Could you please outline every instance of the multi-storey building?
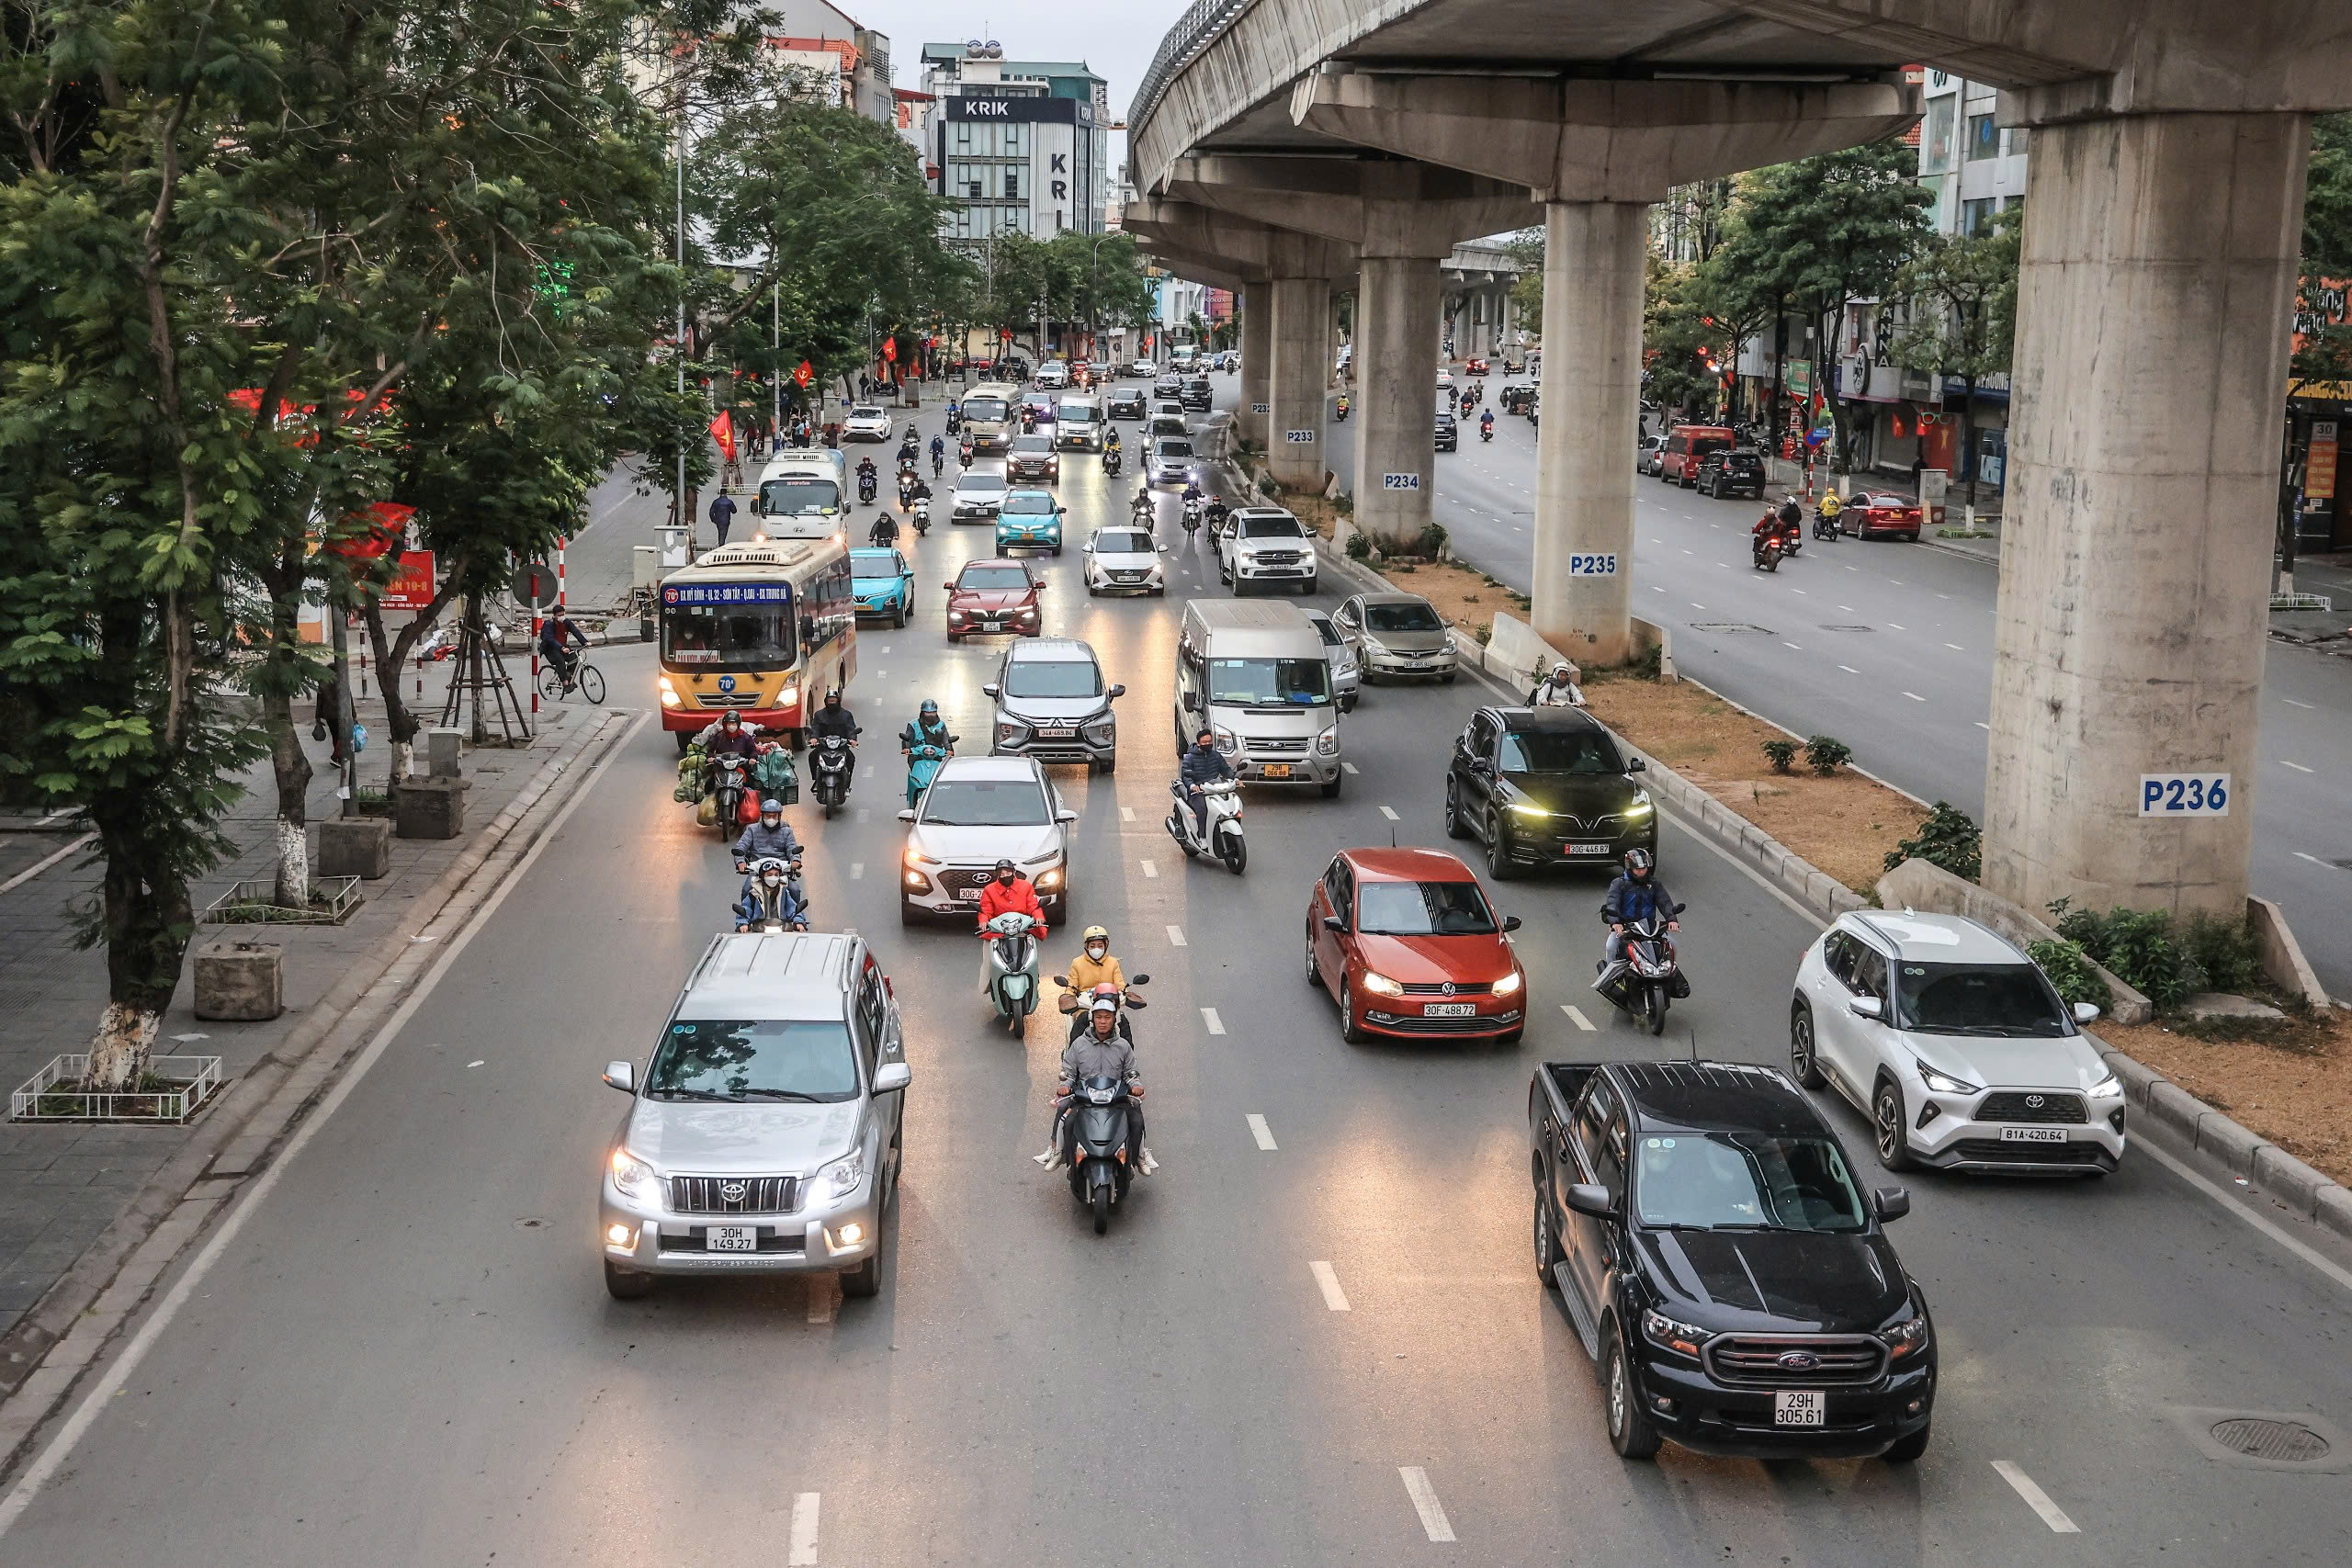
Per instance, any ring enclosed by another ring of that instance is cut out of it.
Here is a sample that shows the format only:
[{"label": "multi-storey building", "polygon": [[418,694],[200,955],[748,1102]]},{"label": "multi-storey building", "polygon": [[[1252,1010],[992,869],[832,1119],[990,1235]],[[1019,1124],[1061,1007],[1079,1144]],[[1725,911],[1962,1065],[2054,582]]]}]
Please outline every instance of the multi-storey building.
[{"label": "multi-storey building", "polygon": [[942,232],[952,241],[980,242],[1010,230],[1045,240],[1068,229],[1098,233],[1104,228],[1106,193],[1112,181],[1107,83],[1082,62],[1012,61],[994,42],[927,43],[922,50],[922,132],[926,170],[935,191],[956,204]]}]

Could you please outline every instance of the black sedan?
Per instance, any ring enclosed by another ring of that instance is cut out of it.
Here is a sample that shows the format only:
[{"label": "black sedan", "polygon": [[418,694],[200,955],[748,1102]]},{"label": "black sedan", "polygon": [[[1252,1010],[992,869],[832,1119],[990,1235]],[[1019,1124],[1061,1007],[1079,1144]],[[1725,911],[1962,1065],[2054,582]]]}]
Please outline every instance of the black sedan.
[{"label": "black sedan", "polygon": [[1147,392],[1143,388],[1136,386],[1115,388],[1108,393],[1105,401],[1107,418],[1115,420],[1127,419],[1141,421],[1146,415],[1148,401]]},{"label": "black sedan", "polygon": [[1622,757],[1608,731],[1586,713],[1571,708],[1487,707],[1477,710],[1456,739],[1444,787],[1445,823],[1450,837],[1483,840],[1490,876],[1504,881],[1527,869],[1583,865],[1610,871],[1631,848],[1657,851],[1656,807],[1634,776],[1645,769],[1641,759]]}]

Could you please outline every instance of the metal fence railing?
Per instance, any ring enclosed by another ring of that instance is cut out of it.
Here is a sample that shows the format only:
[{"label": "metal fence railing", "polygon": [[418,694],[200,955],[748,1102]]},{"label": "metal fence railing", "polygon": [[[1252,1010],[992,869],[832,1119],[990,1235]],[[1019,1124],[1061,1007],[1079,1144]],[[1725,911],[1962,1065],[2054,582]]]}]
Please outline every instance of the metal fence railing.
[{"label": "metal fence railing", "polygon": [[1130,145],[1137,130],[1157,107],[1172,78],[1212,43],[1256,0],[1197,0],[1165,35],[1146,73],[1127,114]]}]

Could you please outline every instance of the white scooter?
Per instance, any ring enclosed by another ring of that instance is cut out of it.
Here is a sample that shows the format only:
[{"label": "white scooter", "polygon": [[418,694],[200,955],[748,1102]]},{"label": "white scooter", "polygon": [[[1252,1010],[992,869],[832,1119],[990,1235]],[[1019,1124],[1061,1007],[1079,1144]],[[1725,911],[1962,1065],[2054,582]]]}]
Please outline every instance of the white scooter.
[{"label": "white scooter", "polygon": [[1165,826],[1187,859],[1206,855],[1222,861],[1235,875],[1242,874],[1247,860],[1246,840],[1240,823],[1242,806],[1238,781],[1218,781],[1202,786],[1208,807],[1208,831],[1205,839],[1199,833],[1196,818],[1182,781],[1170,782],[1171,806]]},{"label": "white scooter", "polygon": [[1025,913],[1008,911],[987,922],[978,933],[988,944],[989,969],[989,994],[999,1018],[1015,1038],[1024,1034],[1027,1017],[1038,1008],[1039,943],[1032,932],[1037,922]]}]

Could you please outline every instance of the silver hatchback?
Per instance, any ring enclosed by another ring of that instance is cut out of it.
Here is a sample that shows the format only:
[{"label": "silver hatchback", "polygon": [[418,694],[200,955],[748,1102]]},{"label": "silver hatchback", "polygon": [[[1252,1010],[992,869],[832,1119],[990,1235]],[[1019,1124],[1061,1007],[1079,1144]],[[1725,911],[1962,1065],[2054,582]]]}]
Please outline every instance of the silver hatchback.
[{"label": "silver hatchback", "polygon": [[597,1220],[607,1290],[617,1299],[642,1297],[662,1275],[838,1273],[845,1296],[870,1297],[879,1291],[888,1213],[899,1173],[902,1100],[910,1077],[892,988],[866,942],[845,933],[720,934],[696,964],[642,1069],[625,1060],[608,1064],[604,1081],[632,1099],[605,1159]]}]

